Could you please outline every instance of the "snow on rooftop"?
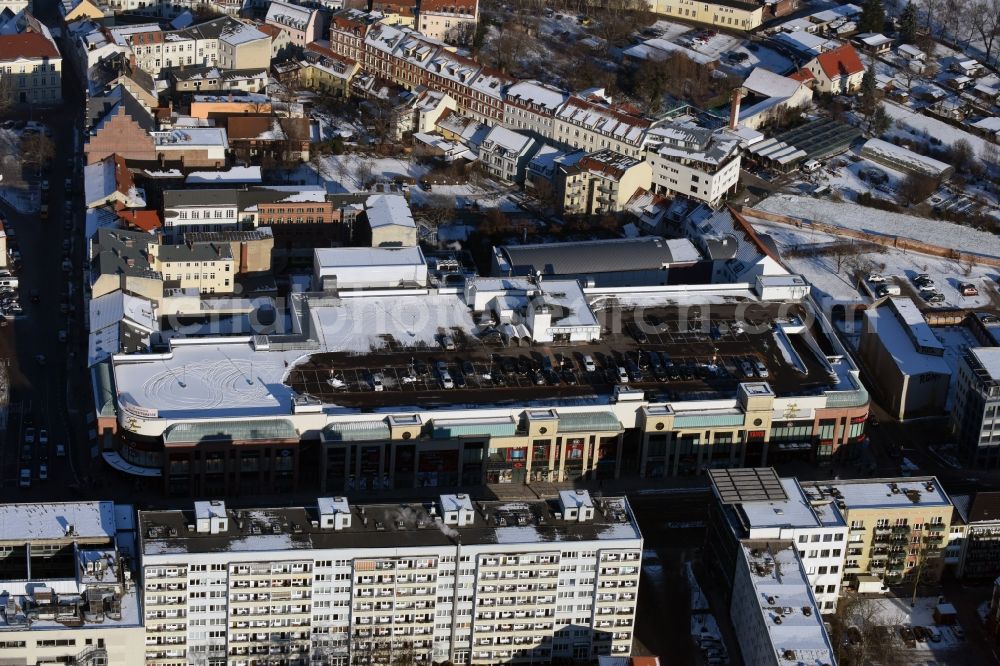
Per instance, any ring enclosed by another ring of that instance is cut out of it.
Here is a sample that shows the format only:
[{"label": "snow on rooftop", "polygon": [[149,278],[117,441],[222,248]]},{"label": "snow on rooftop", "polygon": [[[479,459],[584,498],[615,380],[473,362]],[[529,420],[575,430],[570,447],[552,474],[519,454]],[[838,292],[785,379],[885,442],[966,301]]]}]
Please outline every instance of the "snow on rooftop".
[{"label": "snow on rooftop", "polygon": [[119,391],[118,404],[127,411],[132,406],[139,407],[144,414],[152,413],[165,418],[184,418],[213,414],[220,417],[261,416],[290,413],[293,391],[281,382],[288,367],[303,355],[300,351],[289,352],[255,351],[250,342],[244,339],[206,339],[192,341],[176,340],[171,342],[171,353],[166,355],[132,355],[117,357],[114,363],[115,383]]},{"label": "snow on rooftop", "polygon": [[874,157],[882,157],[892,161],[910,164],[926,173],[939,176],[953,168],[949,164],[917,153],[904,147],[880,139],[874,138],[868,140],[863,146],[862,155],[869,153]]},{"label": "snow on rooftop", "polygon": [[794,478],[781,478],[780,482],[788,499],[781,501],[742,502],[740,506],[746,517],[750,528],[778,527],[809,528],[822,526],[820,521]]},{"label": "snow on rooftop", "polygon": [[72,534],[81,539],[112,538],[116,534],[115,511],[114,503],[109,501],[99,502],[57,502],[8,504],[0,505],[0,542],[54,539],[66,539],[69,528],[72,527]]},{"label": "snow on rooftop", "polygon": [[[814,598],[811,593],[811,586],[792,542],[770,542],[757,546],[757,542],[744,542],[739,553],[749,569],[755,598],[759,605],[772,647],[779,662],[797,664],[835,664],[832,647]],[[794,655],[792,659],[785,659],[785,654]]]},{"label": "snow on rooftop", "polygon": [[420,343],[432,346],[437,343],[439,328],[449,330],[455,328],[471,333],[476,327],[469,309],[458,294],[399,295],[389,298],[342,298],[336,305],[314,309],[314,316],[319,325],[325,349],[362,353],[386,347],[386,337],[391,337],[404,346],[411,347]]},{"label": "snow on rooftop", "polygon": [[161,149],[168,149],[187,150],[194,146],[220,146],[228,149],[227,135],[225,129],[210,127],[185,128],[165,131],[150,132],[157,147]]},{"label": "snow on rooftop", "polygon": [[365,206],[369,225],[372,229],[390,226],[400,226],[410,228],[415,228],[415,222],[405,198],[401,195],[387,194],[378,194],[369,197],[365,202]]},{"label": "snow on rooftop", "polygon": [[419,247],[360,247],[326,248],[318,248],[314,250],[317,263],[322,267],[331,267],[398,266],[423,265],[425,261],[423,254]]},{"label": "snow on rooftop", "polygon": [[842,482],[832,481],[828,483],[823,482],[822,486],[828,485],[837,489],[848,509],[907,507],[918,505],[925,506],[950,506],[950,500],[934,476],[926,479],[879,479]]},{"label": "snow on rooftop", "polygon": [[[909,298],[892,298],[889,306],[870,308],[865,311],[866,327],[879,337],[884,348],[891,354],[896,365],[903,374],[914,376],[926,373],[950,374],[950,369],[943,356],[932,352],[942,346]],[[932,353],[924,353],[914,343],[915,339],[919,345],[925,344]],[[916,310],[915,315],[905,303],[909,303]],[[896,316],[890,311],[890,307],[899,315]]]},{"label": "snow on rooftop", "polygon": [[785,98],[793,96],[803,84],[795,80],[770,71],[762,67],[756,67],[742,84],[743,87],[755,93],[769,97],[780,97]]},{"label": "snow on rooftop", "polygon": [[994,347],[980,347],[969,349],[993,380],[1000,381],[1000,348]]},{"label": "snow on rooftop", "polygon": [[234,166],[229,169],[218,171],[197,171],[189,173],[185,182],[189,184],[234,183],[262,183],[261,166]]},{"label": "snow on rooftop", "polygon": [[488,134],[483,143],[484,147],[491,143],[502,149],[518,154],[527,149],[533,141],[531,137],[518,133],[501,126],[495,126]]},{"label": "snow on rooftop", "polygon": [[554,113],[557,108],[567,99],[568,94],[535,81],[521,81],[509,87],[506,94],[507,101],[524,104],[540,106],[546,110]]}]

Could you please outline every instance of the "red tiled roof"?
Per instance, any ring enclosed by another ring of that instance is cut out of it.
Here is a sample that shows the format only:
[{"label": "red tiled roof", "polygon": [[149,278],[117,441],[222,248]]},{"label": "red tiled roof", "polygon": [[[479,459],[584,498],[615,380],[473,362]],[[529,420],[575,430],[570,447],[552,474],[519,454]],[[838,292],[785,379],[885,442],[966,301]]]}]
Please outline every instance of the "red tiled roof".
[{"label": "red tiled roof", "polygon": [[163,33],[159,31],[152,31],[150,32],[142,32],[134,34],[130,37],[130,42],[134,45],[143,45],[154,44],[163,42]]},{"label": "red tiled roof", "polygon": [[863,72],[865,67],[853,46],[845,44],[837,48],[820,54],[816,59],[828,78],[833,79]]},{"label": "red tiled roof", "polygon": [[356,61],[350,58],[341,55],[335,52],[327,46],[315,41],[306,45],[306,50],[317,53],[325,57],[352,65],[356,63]]},{"label": "red tiled roof", "polygon": [[815,78],[811,71],[804,68],[794,73],[787,76],[787,78],[804,83]]},{"label": "red tiled roof", "polygon": [[137,211],[118,211],[117,213],[119,218],[128,224],[146,232],[152,232],[161,228],[162,224],[157,210],[139,210]]},{"label": "red tiled roof", "polygon": [[253,25],[257,30],[263,33],[269,35],[273,39],[277,38],[282,31],[281,29],[273,25],[265,23],[257,23]]},{"label": "red tiled roof", "polygon": [[227,118],[227,135],[230,140],[239,139],[254,139],[271,129],[274,118],[270,116],[253,116],[238,115]]},{"label": "red tiled roof", "polygon": [[25,32],[23,33],[0,36],[0,61],[12,61],[22,58],[56,58],[61,56],[54,45],[41,34],[36,32]]},{"label": "red tiled roof", "polygon": [[436,12],[446,12],[468,14],[475,14],[478,4],[478,0],[421,0],[418,11],[425,12],[431,11]]},{"label": "red tiled roof", "polygon": [[113,154],[107,159],[113,159],[115,166],[115,176],[116,190],[122,194],[127,196],[129,192],[134,186],[134,180],[131,172],[126,165],[125,159],[117,154]]}]

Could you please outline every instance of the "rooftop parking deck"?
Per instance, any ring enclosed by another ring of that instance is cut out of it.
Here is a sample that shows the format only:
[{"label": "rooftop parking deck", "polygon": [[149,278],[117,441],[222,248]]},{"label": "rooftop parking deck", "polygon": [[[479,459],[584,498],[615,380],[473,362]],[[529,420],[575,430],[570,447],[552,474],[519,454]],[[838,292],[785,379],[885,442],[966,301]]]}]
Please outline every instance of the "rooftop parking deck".
[{"label": "rooftop parking deck", "polygon": [[568,345],[503,345],[448,330],[456,349],[406,348],[389,339],[387,349],[365,354],[334,352],[316,354],[290,372],[286,382],[295,392],[312,396],[324,402],[362,408],[381,407],[392,404],[435,405],[485,403],[495,404],[578,398],[610,393],[618,383],[645,390],[668,400],[735,396],[737,384],[755,378],[767,380],[777,395],[799,395],[852,387],[841,386],[813,350],[831,353],[829,341],[819,338],[812,347],[802,335],[789,335],[780,340],[774,329],[778,321],[795,326],[808,318],[803,308],[761,303],[704,307],[657,307],[638,310],[609,307],[598,312],[605,333],[600,342]]}]

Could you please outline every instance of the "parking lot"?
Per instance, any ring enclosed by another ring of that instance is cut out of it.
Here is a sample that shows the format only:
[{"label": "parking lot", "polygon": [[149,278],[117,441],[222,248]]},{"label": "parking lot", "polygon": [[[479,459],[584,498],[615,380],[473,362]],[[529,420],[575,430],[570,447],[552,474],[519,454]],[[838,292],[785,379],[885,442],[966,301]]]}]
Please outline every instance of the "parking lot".
[{"label": "parking lot", "polygon": [[635,311],[604,311],[607,332],[600,343],[565,345],[510,345],[483,342],[471,336],[455,335],[456,350],[401,349],[391,341],[387,350],[363,354],[329,353],[316,355],[290,373],[287,383],[297,391],[331,403],[361,406],[399,403],[442,404],[487,401],[491,403],[538,398],[567,398],[610,392],[618,384],[661,394],[667,400],[713,396],[733,396],[738,382],[765,379],[778,391],[827,386],[830,380],[805,348],[798,350],[809,371],[805,376],[785,362],[770,332],[773,312],[763,310],[736,320],[731,309],[703,314],[699,311],[643,310],[637,321]]}]

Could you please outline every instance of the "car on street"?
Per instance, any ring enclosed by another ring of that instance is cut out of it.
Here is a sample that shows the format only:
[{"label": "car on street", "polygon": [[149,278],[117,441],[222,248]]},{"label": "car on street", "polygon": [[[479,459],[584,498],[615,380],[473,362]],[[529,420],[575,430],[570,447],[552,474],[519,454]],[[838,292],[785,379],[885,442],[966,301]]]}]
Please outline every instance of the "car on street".
[{"label": "car on street", "polygon": [[55,453],[56,457],[65,457],[66,451],[64,444],[56,444],[55,449]]},{"label": "car on street", "polygon": [[48,478],[48,469],[46,464],[40,464],[38,471],[38,477],[40,481],[46,481]]},{"label": "car on street", "polygon": [[27,427],[24,432],[24,440],[26,444],[34,444],[36,437],[36,429],[33,427]]},{"label": "car on street", "polygon": [[24,488],[29,488],[31,485],[31,470],[28,468],[21,468],[19,478],[19,487]]},{"label": "car on street", "polygon": [[39,433],[38,440],[40,445],[45,446],[47,445],[49,440],[48,436],[48,432],[46,428],[40,428]]}]

